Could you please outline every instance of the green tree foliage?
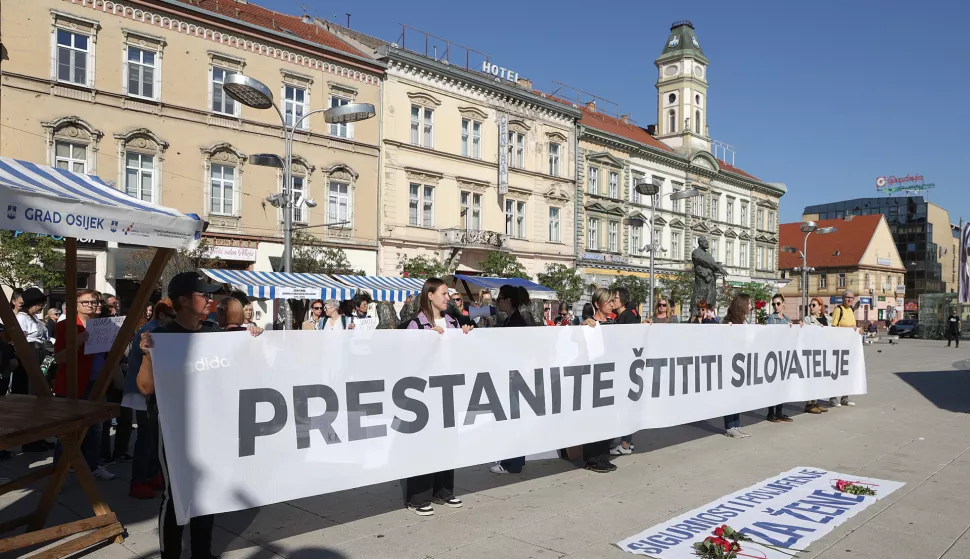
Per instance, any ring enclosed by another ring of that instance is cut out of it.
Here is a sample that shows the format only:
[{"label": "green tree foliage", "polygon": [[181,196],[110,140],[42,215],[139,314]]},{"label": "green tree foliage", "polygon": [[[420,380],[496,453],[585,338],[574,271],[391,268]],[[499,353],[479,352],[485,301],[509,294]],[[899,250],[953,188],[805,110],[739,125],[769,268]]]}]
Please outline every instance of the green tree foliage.
[{"label": "green tree foliage", "polygon": [[56,287],[64,285],[64,274],[56,269],[56,265],[65,257],[56,249],[64,245],[49,236],[30,233],[18,233],[5,230],[0,232],[0,283],[11,288],[39,286],[46,288]]},{"label": "green tree foliage", "polygon": [[491,251],[481,265],[483,275],[492,277],[509,278],[519,278],[530,280],[530,276],[526,273],[525,269],[519,261],[516,256],[508,252],[498,251]]},{"label": "green tree foliage", "polygon": [[613,283],[609,287],[614,290],[622,287],[627,289],[631,298],[631,306],[635,308],[642,304],[646,304],[648,302],[650,286],[649,282],[649,278],[645,278],[636,276],[617,276]]},{"label": "green tree foliage", "polygon": [[402,254],[399,259],[399,266],[403,274],[413,278],[425,279],[434,277],[441,278],[452,273],[449,269],[437,259],[422,255],[411,257]]},{"label": "green tree foliage", "polygon": [[545,272],[537,274],[537,279],[538,283],[545,287],[555,290],[559,300],[571,305],[577,301],[583,296],[585,289],[582,278],[576,273],[575,269],[559,263],[547,264]]},{"label": "green tree foliage", "polygon": [[[225,267],[225,262],[218,258],[208,257],[209,245],[204,238],[194,250],[177,250],[170,259],[158,280],[156,288],[164,293],[169,283],[174,276],[180,273],[194,271],[207,268],[221,268]],[[147,247],[132,253],[126,265],[125,273],[127,277],[136,279],[145,277],[158,249],[151,247]]]},{"label": "green tree foliage", "polygon": [[693,295],[694,276],[691,270],[668,273],[660,279],[659,284],[661,288],[660,292],[660,296],[667,297],[671,304],[673,309],[679,311],[683,304],[689,304],[692,299]]},{"label": "green tree foliage", "polygon": [[292,243],[292,254],[291,269],[293,273],[306,273],[332,275],[365,275],[364,271],[353,269],[344,250],[325,246],[317,239],[305,231],[296,231],[293,236]]}]

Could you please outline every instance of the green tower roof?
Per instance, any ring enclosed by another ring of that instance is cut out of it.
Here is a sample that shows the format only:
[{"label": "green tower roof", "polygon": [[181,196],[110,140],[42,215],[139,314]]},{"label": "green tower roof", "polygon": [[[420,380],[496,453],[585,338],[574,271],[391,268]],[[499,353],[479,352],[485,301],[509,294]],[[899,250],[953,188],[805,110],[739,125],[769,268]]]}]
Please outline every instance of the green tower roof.
[{"label": "green tower roof", "polygon": [[697,37],[692,23],[686,20],[682,20],[673,23],[670,29],[670,33],[661,55],[658,57],[657,62],[661,62],[688,56],[696,58],[706,64],[708,61],[704,55]]}]

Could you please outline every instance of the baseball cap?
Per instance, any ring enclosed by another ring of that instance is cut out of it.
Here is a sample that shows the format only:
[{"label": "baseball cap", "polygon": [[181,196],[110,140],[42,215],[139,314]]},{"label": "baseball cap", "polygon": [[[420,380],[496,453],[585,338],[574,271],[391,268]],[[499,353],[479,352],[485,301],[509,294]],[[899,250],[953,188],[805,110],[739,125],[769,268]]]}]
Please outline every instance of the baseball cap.
[{"label": "baseball cap", "polygon": [[174,276],[170,282],[168,288],[168,296],[173,299],[180,296],[189,295],[193,293],[213,293],[220,290],[222,286],[207,283],[202,276],[195,272],[183,272]]},{"label": "baseball cap", "polygon": [[22,296],[23,303],[25,308],[29,308],[29,307],[47,300],[47,296],[39,289],[34,286],[23,291]]},{"label": "baseball cap", "polygon": [[448,288],[448,293],[449,297],[454,295],[459,293],[458,292],[456,289],[452,288]]}]

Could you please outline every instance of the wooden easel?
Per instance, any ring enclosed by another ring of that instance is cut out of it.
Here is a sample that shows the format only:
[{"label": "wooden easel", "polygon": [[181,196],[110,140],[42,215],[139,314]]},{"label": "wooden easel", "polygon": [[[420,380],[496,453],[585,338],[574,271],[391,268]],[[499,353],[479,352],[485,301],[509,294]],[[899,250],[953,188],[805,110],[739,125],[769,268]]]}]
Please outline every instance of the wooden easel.
[{"label": "wooden easel", "polygon": [[[0,495],[25,487],[35,481],[50,477],[34,513],[0,523],[0,535],[26,524],[26,532],[0,540],[0,553],[53,541],[84,532],[88,533],[47,549],[35,557],[45,559],[58,559],[105,541],[122,542],[124,529],[116,516],[103,501],[95,480],[79,448],[89,427],[119,415],[119,405],[101,402],[109,385],[111,373],[118,364],[138,325],[141,316],[136,312],[127,316],[109,352],[93,386],[88,400],[78,400],[77,371],[77,351],[68,351],[66,365],[58,373],[67,375],[68,398],[53,398],[51,388],[36,362],[29,358],[20,359],[37,396],[0,396],[0,451],[51,436],[59,438],[65,452],[54,465],[39,468],[20,478],[0,485]],[[43,528],[71,466],[96,516],[61,525]],[[76,347],[77,333],[76,277],[77,263],[76,238],[66,238],[66,303],[67,309],[66,348]],[[159,247],[130,307],[136,310],[145,308],[174,249]],[[5,293],[0,289],[0,318],[6,326],[18,356],[33,356],[34,352],[19,325]]]}]

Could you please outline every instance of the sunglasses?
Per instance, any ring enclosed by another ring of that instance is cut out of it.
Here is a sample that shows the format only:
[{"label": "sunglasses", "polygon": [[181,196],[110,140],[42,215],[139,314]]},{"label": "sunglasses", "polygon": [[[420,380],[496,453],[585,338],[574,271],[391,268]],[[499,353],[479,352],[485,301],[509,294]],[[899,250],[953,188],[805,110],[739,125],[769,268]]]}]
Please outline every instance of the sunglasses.
[{"label": "sunglasses", "polygon": [[784,304],[781,302],[773,302],[772,305],[775,306],[781,306]]},{"label": "sunglasses", "polygon": [[320,306],[315,306],[310,308],[313,310],[321,310],[324,308]]},{"label": "sunglasses", "polygon": [[666,307],[669,306],[665,303],[658,303],[657,306],[660,307]]}]

